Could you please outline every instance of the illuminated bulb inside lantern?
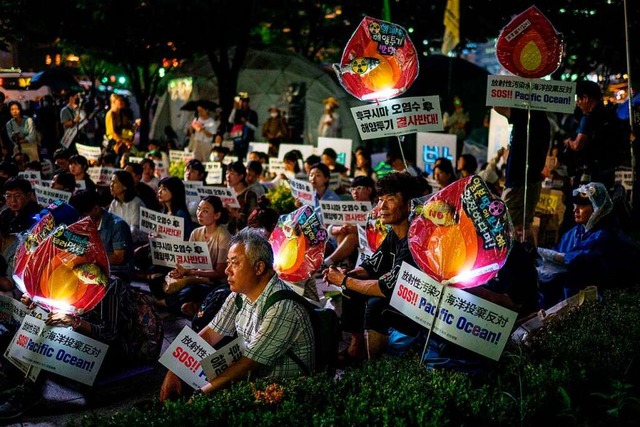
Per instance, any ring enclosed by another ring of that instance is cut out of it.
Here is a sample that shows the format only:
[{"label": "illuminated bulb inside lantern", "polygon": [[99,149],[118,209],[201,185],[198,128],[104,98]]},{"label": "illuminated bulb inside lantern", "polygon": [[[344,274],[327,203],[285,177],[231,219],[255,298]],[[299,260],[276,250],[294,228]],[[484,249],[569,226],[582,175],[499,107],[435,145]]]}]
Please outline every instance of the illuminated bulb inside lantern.
[{"label": "illuminated bulb inside lantern", "polygon": [[298,254],[297,253],[298,247],[296,239],[286,239],[283,243],[281,248],[278,252],[275,258],[274,263],[280,271],[285,271],[291,269],[296,263]]}]

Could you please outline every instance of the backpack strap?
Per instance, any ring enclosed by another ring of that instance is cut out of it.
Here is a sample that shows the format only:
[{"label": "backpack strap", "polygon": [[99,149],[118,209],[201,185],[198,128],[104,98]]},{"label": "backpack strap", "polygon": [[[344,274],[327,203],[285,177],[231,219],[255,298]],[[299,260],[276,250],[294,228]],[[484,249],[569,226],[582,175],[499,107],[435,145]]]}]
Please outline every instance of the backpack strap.
[{"label": "backpack strap", "polygon": [[[265,313],[276,303],[282,300],[289,299],[295,301],[300,304],[308,311],[311,305],[308,301],[292,290],[288,290],[280,290],[275,292],[268,297],[260,313],[261,317],[264,317]],[[304,373],[307,376],[311,375],[311,372],[307,365],[294,353],[292,349],[288,349],[285,354],[295,362]],[[243,303],[241,295],[237,293],[235,300],[235,304],[238,312],[242,309]]]}]

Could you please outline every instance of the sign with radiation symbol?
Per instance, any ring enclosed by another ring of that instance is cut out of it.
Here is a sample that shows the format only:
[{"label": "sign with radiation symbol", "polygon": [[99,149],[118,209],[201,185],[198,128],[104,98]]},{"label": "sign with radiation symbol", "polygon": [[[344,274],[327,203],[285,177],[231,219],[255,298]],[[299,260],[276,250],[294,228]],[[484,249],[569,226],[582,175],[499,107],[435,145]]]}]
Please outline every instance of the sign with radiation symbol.
[{"label": "sign with radiation symbol", "polygon": [[341,84],[351,94],[362,101],[378,101],[388,99],[399,95],[406,91],[416,79],[419,69],[416,50],[405,29],[395,24],[369,17],[365,17],[352,36],[344,50],[340,63],[332,65]]},{"label": "sign with radiation symbol", "polygon": [[305,205],[288,214],[280,216],[276,226],[269,238],[274,254],[274,269],[282,280],[293,282],[297,282],[309,279],[320,267],[324,258],[324,253],[328,234],[326,229],[320,221],[312,207]]},{"label": "sign with radiation symbol", "polygon": [[413,208],[413,218],[409,231],[409,248],[415,261],[422,270],[436,281],[460,288],[468,288],[482,285],[495,276],[505,263],[515,237],[513,226],[503,201],[492,194],[483,180],[475,174],[458,180],[438,192]]},{"label": "sign with radiation symbol", "polygon": [[496,49],[497,59],[505,69],[517,76],[529,78],[540,78],[553,73],[560,66],[563,52],[562,34],[558,33],[549,20],[534,6],[532,6],[516,17],[502,30],[497,42]]}]

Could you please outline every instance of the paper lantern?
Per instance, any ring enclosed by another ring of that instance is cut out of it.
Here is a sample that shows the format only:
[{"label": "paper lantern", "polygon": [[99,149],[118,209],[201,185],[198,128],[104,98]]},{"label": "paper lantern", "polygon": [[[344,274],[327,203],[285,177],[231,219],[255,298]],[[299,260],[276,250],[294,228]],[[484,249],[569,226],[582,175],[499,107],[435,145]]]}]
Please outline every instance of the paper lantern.
[{"label": "paper lantern", "polygon": [[[35,303],[49,310],[62,311],[73,314],[81,314],[94,308],[105,295],[109,278],[109,264],[107,255],[95,224],[88,216],[68,226],[63,223],[54,229],[32,250],[23,252],[18,261],[23,267],[13,276]],[[41,221],[51,222],[50,216],[45,216]],[[45,229],[46,225],[35,229]]]},{"label": "paper lantern", "polygon": [[280,216],[277,224],[269,239],[274,253],[274,269],[282,280],[297,282],[308,279],[318,270],[322,263],[328,234],[326,229],[319,220],[313,208],[305,205],[289,214]]},{"label": "paper lantern", "polygon": [[378,101],[388,99],[404,93],[416,79],[419,68],[416,50],[405,29],[395,24],[365,16],[346,46],[339,64],[332,64],[342,86],[351,94],[362,101]]},{"label": "paper lantern", "polygon": [[390,226],[383,224],[379,216],[379,211],[378,206],[375,206],[367,215],[365,230],[367,241],[371,250],[376,251],[390,230]]},{"label": "paper lantern", "polygon": [[415,261],[424,272],[437,281],[461,288],[474,287],[485,283],[496,275],[505,262],[512,245],[514,234],[514,229],[503,201],[492,194],[484,181],[475,174],[454,182],[415,207],[409,231],[409,247]]},{"label": "paper lantern", "polygon": [[559,66],[561,62],[563,51],[562,35],[556,31],[551,23],[534,5],[513,19],[508,25],[504,27],[497,41],[496,50],[497,59],[505,69],[517,76],[529,78],[539,78],[553,73]]}]

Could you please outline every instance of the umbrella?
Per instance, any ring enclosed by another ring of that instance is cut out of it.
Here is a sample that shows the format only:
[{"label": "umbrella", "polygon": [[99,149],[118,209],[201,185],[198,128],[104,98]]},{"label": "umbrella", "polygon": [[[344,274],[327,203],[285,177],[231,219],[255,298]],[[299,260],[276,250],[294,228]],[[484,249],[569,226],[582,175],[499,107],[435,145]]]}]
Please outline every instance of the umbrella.
[{"label": "umbrella", "polygon": [[67,71],[62,69],[49,69],[37,73],[32,76],[30,82],[30,87],[36,89],[45,86],[50,87],[54,92],[69,91],[73,90],[76,91],[82,91],[83,87],[79,83],[74,76]]},{"label": "umbrella", "polygon": [[193,100],[186,103],[179,110],[186,111],[196,111],[197,107],[201,106],[210,111],[212,111],[218,108],[218,104],[214,102],[206,100]]}]

